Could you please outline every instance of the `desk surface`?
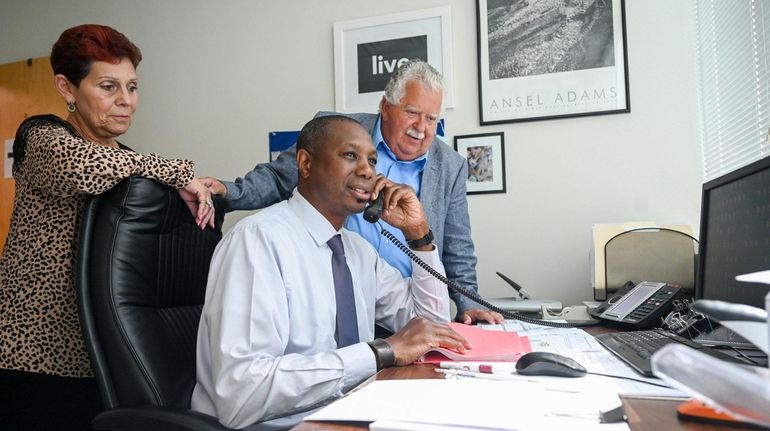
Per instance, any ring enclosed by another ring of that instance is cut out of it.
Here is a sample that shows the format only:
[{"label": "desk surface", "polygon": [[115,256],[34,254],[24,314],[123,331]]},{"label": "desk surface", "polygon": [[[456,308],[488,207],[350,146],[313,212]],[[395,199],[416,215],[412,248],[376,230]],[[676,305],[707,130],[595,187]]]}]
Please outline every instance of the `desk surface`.
[{"label": "desk surface", "polygon": [[[713,431],[739,430],[745,431],[745,428],[706,424],[690,421],[680,421],[677,417],[676,408],[682,401],[654,400],[625,397],[621,397],[630,429],[634,431],[655,431],[670,430]],[[441,374],[434,371],[435,365],[423,364],[403,367],[395,367],[382,370],[375,376],[376,380],[407,379],[444,378]],[[368,423],[302,422],[291,430],[294,431],[355,431],[368,430]],[[600,327],[592,327],[588,332],[595,334],[613,330]]]},{"label": "desk surface", "polygon": [[[742,428],[712,425],[688,421],[679,421],[677,417],[676,408],[680,401],[653,400],[621,397],[625,412],[628,417],[628,423],[631,430],[641,431],[683,430],[702,431],[712,430],[716,431],[737,430],[745,431],[747,428]],[[391,368],[380,371],[376,376],[376,380],[442,378],[442,375],[434,371],[435,365],[423,364]],[[341,423],[319,422],[302,422],[291,430],[294,431],[355,431],[368,430],[368,423]]]}]

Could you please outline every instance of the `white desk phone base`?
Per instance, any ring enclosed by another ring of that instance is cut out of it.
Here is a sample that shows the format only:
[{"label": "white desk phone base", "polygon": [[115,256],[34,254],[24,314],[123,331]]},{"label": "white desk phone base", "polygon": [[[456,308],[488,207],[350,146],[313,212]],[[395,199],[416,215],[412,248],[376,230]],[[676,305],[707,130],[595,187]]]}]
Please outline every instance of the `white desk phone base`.
[{"label": "white desk phone base", "polygon": [[562,308],[562,304],[560,301],[550,300],[522,299],[515,297],[504,297],[502,298],[497,298],[487,299],[490,303],[497,307],[507,311],[522,312],[532,312],[530,313],[541,312],[543,306],[545,306],[548,311],[560,311]]}]

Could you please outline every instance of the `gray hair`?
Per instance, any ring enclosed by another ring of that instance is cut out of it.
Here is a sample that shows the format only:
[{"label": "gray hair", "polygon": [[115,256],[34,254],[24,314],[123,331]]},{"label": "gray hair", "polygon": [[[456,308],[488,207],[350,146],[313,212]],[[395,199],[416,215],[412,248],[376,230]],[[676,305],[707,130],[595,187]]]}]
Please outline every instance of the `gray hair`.
[{"label": "gray hair", "polygon": [[387,102],[392,105],[399,105],[406,92],[406,83],[410,81],[417,81],[426,88],[433,91],[437,91],[444,95],[446,85],[446,81],[440,73],[428,63],[421,60],[409,60],[401,65],[391,77],[385,88],[385,92],[384,96]]}]

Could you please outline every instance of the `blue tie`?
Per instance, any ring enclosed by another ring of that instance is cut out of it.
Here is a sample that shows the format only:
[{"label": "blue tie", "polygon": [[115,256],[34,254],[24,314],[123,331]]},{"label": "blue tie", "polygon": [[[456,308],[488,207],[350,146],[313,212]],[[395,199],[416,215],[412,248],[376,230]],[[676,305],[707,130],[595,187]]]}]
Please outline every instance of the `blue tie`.
[{"label": "blue tie", "polygon": [[332,251],[332,268],[335,292],[337,311],[336,321],[337,325],[335,335],[338,347],[345,347],[359,342],[354,292],[351,274],[345,258],[343,245],[341,237],[338,233],[326,242]]}]

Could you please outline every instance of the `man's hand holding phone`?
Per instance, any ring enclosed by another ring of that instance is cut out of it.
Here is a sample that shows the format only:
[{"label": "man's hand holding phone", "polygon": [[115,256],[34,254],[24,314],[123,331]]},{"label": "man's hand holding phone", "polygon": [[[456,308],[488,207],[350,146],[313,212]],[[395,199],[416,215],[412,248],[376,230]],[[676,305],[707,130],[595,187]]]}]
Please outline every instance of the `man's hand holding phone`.
[{"label": "man's hand holding phone", "polygon": [[[401,230],[407,240],[414,240],[423,238],[429,235],[430,228],[422,206],[414,190],[410,186],[393,182],[382,175],[378,175],[372,195],[375,202],[382,195],[383,201],[381,218],[391,225]],[[432,244],[428,244],[418,249],[432,250]]]}]

